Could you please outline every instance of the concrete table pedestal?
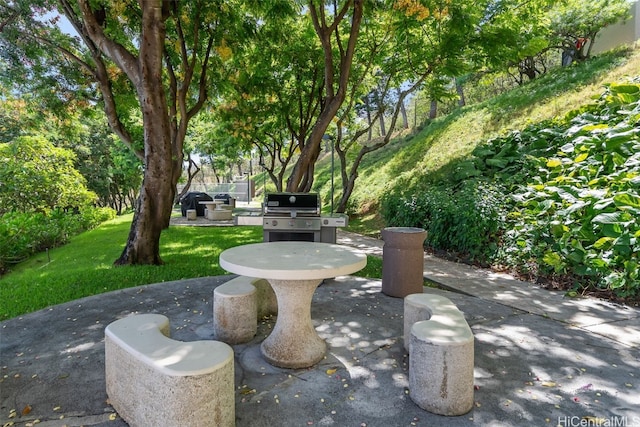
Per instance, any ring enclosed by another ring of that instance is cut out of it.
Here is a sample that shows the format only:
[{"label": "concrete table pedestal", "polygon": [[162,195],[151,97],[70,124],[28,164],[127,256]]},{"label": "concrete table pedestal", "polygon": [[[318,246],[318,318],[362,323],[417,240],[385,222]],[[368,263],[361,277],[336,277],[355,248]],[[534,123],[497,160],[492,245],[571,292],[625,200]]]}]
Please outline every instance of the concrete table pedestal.
[{"label": "concrete table pedestal", "polygon": [[276,324],[272,332],[263,342],[261,346],[261,351],[266,360],[274,366],[297,369],[314,365],[322,359],[326,351],[326,344],[313,327],[310,311],[311,303],[314,292],[322,281],[317,279],[307,280],[285,280],[269,279],[278,301],[278,315]]},{"label": "concrete table pedestal", "polygon": [[225,250],[220,256],[220,266],[230,272],[251,277],[259,277],[269,281],[277,298],[278,313],[274,330],[262,343],[261,350],[266,360],[275,366],[296,369],[312,366],[323,358],[326,351],[326,344],[314,329],[311,317],[311,303],[314,292],[323,279],[350,274],[366,267],[366,255],[349,247],[326,243],[288,241],[244,245]]}]

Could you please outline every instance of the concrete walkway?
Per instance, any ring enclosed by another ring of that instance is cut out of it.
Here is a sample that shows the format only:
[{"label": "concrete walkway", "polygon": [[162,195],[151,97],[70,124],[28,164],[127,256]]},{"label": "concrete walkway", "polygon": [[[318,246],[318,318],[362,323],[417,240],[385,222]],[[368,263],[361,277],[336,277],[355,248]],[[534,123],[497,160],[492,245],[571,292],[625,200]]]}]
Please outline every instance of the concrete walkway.
[{"label": "concrete walkway", "polygon": [[[475,268],[468,265],[445,261],[434,256],[424,255],[424,277],[435,283],[441,288],[515,308],[527,313],[538,315],[601,335],[625,345],[640,348],[640,310],[591,298],[567,298],[563,292],[547,290],[533,284],[516,279],[509,275]],[[382,257],[383,241],[351,233],[340,231],[339,243],[360,248],[371,255]]]},{"label": "concrete walkway", "polygon": [[[325,359],[311,369],[293,370],[274,368],[262,359],[258,346],[274,325],[274,318],[261,321],[257,337],[249,343],[233,347],[236,355],[236,426],[466,426],[568,426],[597,425],[640,426],[640,310],[591,299],[571,299],[512,278],[425,256],[425,276],[441,286],[424,290],[447,296],[462,310],[475,335],[475,406],[467,415],[446,418],[420,410],[408,396],[408,357],[403,348],[402,327],[402,300],[381,294],[381,281],[347,276],[324,282],[315,293],[311,315],[317,330],[330,346]],[[142,286],[74,301],[0,323],[0,425],[31,426],[126,426],[107,402],[104,380],[104,326],[131,313],[163,313],[171,320],[173,338],[186,341],[212,338],[212,290],[234,276],[219,276]],[[373,255],[381,255],[382,242],[339,231],[338,243],[355,246]]]}]

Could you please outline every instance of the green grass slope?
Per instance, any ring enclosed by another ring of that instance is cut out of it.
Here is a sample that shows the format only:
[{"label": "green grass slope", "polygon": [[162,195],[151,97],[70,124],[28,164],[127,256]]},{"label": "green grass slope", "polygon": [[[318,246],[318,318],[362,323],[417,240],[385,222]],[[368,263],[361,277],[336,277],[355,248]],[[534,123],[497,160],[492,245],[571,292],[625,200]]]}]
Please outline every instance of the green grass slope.
[{"label": "green grass slope", "polygon": [[[593,102],[593,98],[600,95],[605,84],[638,75],[640,68],[640,48],[607,53],[571,67],[556,69],[533,81],[481,103],[461,108],[446,116],[436,119],[416,134],[395,139],[386,147],[365,157],[351,198],[349,211],[352,216],[351,229],[370,235],[378,235],[383,224],[378,214],[379,200],[387,193],[400,191],[404,188],[420,183],[425,186],[446,179],[458,162],[468,157],[475,147],[491,138],[525,127],[530,124],[563,116],[570,111]],[[325,177],[317,188],[325,198],[330,192],[330,186],[327,178],[330,174],[330,155],[325,155],[316,168],[320,175]],[[335,175],[336,195],[342,186],[337,169]]]},{"label": "green grass slope", "polygon": [[578,293],[594,293],[632,303],[640,300],[640,284],[638,252],[640,199],[637,188],[640,178],[638,155],[638,100],[640,72],[640,50],[610,52],[583,64],[555,70],[542,78],[482,103],[459,109],[447,116],[434,121],[415,136],[400,138],[367,160],[360,171],[358,186],[352,201],[352,211],[361,213],[362,217],[352,225],[375,236],[383,226],[418,226],[428,230],[425,246],[438,253],[467,262],[508,270],[544,284]]}]

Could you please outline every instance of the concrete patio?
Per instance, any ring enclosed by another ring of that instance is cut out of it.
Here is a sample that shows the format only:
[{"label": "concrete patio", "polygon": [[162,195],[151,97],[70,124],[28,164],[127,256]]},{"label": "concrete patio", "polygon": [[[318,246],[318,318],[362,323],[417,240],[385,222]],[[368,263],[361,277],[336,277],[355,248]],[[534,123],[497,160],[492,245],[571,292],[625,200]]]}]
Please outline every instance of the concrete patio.
[{"label": "concrete patio", "polygon": [[[408,357],[403,347],[403,300],[381,294],[381,281],[346,276],[326,281],[316,290],[311,314],[317,331],[330,344],[325,358],[311,369],[294,370],[275,368],[264,361],[258,347],[275,323],[273,317],[259,322],[257,336],[249,343],[235,346],[236,426],[258,426],[550,426],[611,425],[640,426],[640,310],[593,299],[571,299],[512,278],[425,256],[425,276],[439,283],[441,288],[424,289],[450,298],[464,314],[475,336],[475,385],[473,410],[460,417],[443,417],[423,411],[408,396]],[[104,328],[108,323],[132,313],[162,313],[170,318],[173,339],[188,341],[213,338],[212,289],[235,276],[229,275],[155,284],[113,292],[60,305],[0,323],[0,424],[20,426],[126,426],[107,401],[104,374]],[[338,243],[356,246],[373,255],[379,255],[382,242],[340,231]]]}]

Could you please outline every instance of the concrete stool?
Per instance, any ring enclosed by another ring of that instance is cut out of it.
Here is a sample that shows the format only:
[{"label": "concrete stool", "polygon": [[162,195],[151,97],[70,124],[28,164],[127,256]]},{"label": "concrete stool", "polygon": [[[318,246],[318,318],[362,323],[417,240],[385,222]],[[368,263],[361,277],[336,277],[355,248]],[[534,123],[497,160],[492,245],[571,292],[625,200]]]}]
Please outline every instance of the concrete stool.
[{"label": "concrete stool", "polygon": [[197,218],[197,211],[194,209],[190,209],[186,210],[186,216],[187,220],[196,220]]},{"label": "concrete stool", "polygon": [[213,295],[213,325],[215,337],[220,340],[229,344],[238,344],[250,341],[257,334],[257,310],[256,289],[250,282],[244,281],[236,281],[232,280],[215,288]]},{"label": "concrete stool", "polygon": [[192,426],[235,426],[234,356],[232,348],[222,342],[210,341],[182,342],[169,339],[169,322],[166,316],[158,314],[143,314],[126,317],[109,324],[105,330],[105,368],[107,393],[111,404],[122,418],[132,427],[169,425]]},{"label": "concrete stool", "polygon": [[235,286],[238,284],[250,284],[255,287],[256,291],[257,313],[257,318],[260,319],[272,315],[276,315],[278,312],[277,298],[270,283],[266,279],[249,277],[247,276],[238,276],[225,283],[228,284],[232,284]]},{"label": "concrete stool", "polygon": [[428,294],[410,294],[404,300],[405,334],[405,348],[408,334],[409,350],[409,383],[410,397],[421,408],[438,415],[455,416],[464,414],[472,410],[474,393],[474,337],[463,315],[449,299],[438,295]]}]

